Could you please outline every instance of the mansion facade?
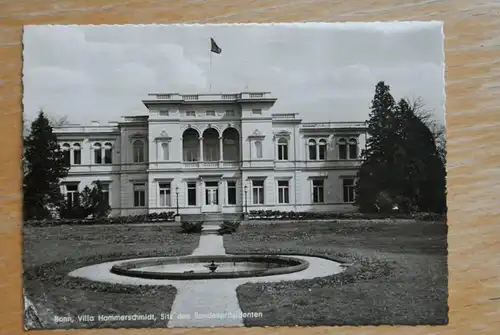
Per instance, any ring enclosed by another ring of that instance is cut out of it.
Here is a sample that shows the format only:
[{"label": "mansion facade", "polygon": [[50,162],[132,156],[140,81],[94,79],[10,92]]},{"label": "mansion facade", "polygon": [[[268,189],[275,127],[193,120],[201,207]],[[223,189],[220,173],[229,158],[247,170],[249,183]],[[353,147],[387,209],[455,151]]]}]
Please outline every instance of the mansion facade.
[{"label": "mansion facade", "polygon": [[148,115],[125,117],[120,121],[102,125],[94,121],[89,126],[67,125],[53,129],[71,167],[68,175],[61,183],[62,190],[69,201],[75,201],[76,192],[100,180],[112,210],[111,215],[132,215],[171,211],[183,214],[218,213],[241,213],[254,210],[309,211],[354,211],[354,187],[357,171],[361,163],[360,154],[366,142],[366,122],[313,123],[303,122],[296,113],[272,114],[276,99],[266,92],[244,92],[235,94],[152,94],[143,102],[149,111]]}]

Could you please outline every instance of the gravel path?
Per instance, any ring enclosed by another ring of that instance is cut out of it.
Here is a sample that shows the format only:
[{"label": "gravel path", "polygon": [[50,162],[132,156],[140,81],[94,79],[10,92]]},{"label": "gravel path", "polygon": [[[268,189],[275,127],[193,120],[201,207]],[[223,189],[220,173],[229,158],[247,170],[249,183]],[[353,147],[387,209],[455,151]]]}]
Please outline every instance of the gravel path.
[{"label": "gravel path", "polygon": [[[309,262],[309,266],[306,270],[289,274],[285,274],[265,277],[222,279],[200,280],[163,280],[136,278],[120,276],[110,272],[111,267],[121,261],[110,262],[84,267],[71,272],[69,276],[85,278],[90,280],[110,283],[130,285],[174,285],[178,291],[170,314],[155,316],[159,318],[169,317],[168,328],[187,327],[191,328],[200,327],[227,327],[244,326],[242,318],[257,317],[263,317],[256,311],[243,314],[240,308],[236,292],[237,287],[246,283],[269,282],[275,282],[306,279],[328,276],[344,271],[341,264],[330,260],[314,257],[288,255],[286,256],[300,258]],[[209,234],[210,235],[201,235],[198,248],[194,250],[193,255],[225,254],[222,236]]]}]

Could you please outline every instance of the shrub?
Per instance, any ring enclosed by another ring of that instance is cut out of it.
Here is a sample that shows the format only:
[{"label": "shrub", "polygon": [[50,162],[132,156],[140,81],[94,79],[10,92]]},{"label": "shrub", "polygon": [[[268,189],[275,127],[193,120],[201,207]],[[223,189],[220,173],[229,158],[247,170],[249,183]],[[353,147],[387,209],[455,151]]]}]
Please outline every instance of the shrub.
[{"label": "shrub", "polygon": [[122,224],[139,223],[162,222],[170,222],[174,221],[175,212],[171,211],[171,212],[154,213],[143,215],[136,215],[116,217],[105,217],[89,219],[78,217],[38,221],[34,220],[26,221],[23,223],[27,226],[74,225],[110,224]]},{"label": "shrub", "polygon": [[371,213],[349,212],[302,212],[270,211],[258,210],[249,212],[249,220],[318,220],[325,219],[330,220],[343,219],[362,220],[385,219],[391,218],[394,219],[412,219],[422,221],[446,221],[446,214],[430,213],[408,213],[392,211],[388,213]]},{"label": "shrub", "polygon": [[413,213],[412,216],[415,220],[426,221],[446,221],[446,215],[437,213]]},{"label": "shrub", "polygon": [[203,226],[203,222],[201,221],[183,221],[185,222],[181,222],[181,232],[184,233],[201,233]]},{"label": "shrub", "polygon": [[240,225],[240,221],[223,221],[218,231],[218,232],[220,235],[229,234],[236,232]]}]

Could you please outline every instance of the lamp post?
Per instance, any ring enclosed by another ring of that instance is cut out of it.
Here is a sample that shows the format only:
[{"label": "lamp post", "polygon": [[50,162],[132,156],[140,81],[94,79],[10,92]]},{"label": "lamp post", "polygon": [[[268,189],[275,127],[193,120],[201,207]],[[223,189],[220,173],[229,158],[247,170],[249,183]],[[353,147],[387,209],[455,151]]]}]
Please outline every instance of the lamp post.
[{"label": "lamp post", "polygon": [[176,190],[176,216],[179,216],[179,188],[177,185]]},{"label": "lamp post", "polygon": [[247,197],[248,187],[246,184],[244,187],[244,192],[245,200],[244,198],[245,204],[244,214],[248,214],[247,203]]}]

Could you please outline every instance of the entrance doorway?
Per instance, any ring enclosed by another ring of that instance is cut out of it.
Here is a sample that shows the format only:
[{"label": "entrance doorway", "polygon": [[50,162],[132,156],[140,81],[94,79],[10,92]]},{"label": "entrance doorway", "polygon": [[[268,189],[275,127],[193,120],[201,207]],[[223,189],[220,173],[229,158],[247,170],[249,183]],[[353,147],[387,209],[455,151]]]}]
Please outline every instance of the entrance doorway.
[{"label": "entrance doorway", "polygon": [[219,186],[217,181],[213,181],[215,182],[205,182],[205,198],[204,211],[207,212],[218,212],[219,210]]}]

